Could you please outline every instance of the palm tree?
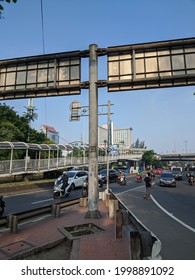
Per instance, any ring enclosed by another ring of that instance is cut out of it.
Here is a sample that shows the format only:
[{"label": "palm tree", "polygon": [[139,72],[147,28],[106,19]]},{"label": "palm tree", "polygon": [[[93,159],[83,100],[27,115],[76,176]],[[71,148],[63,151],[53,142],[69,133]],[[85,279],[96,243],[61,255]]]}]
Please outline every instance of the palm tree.
[{"label": "palm tree", "polygon": [[36,108],[35,110],[35,106],[33,106],[33,102],[31,98],[28,103],[28,107],[25,107],[26,111],[24,114],[24,116],[27,120],[29,125],[28,140],[29,142],[30,138],[30,133],[31,125],[31,121],[33,121],[38,118],[38,115],[39,114],[35,113]]}]

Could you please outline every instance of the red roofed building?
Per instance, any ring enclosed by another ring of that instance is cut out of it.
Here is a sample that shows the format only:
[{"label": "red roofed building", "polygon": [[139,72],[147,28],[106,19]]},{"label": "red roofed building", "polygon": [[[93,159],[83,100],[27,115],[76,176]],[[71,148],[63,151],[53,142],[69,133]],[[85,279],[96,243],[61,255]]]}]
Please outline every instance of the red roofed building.
[{"label": "red roofed building", "polygon": [[48,138],[57,144],[59,144],[59,132],[57,132],[55,128],[51,126],[47,125],[43,125],[40,127],[40,131],[42,131],[46,136]]}]

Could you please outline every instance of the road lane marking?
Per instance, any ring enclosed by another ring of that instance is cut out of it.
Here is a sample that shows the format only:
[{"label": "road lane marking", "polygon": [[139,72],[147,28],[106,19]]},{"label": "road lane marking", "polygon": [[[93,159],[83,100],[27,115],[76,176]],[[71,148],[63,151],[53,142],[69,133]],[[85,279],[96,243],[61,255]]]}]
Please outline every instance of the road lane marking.
[{"label": "road lane marking", "polygon": [[[145,185],[141,185],[142,186],[136,187],[119,193],[117,193],[117,195],[123,194],[128,192],[135,191],[139,189],[143,189],[145,187]],[[140,190],[139,190],[140,191]],[[145,191],[145,190],[144,191]]]},{"label": "road lane marking", "polygon": [[154,203],[165,213],[170,217],[172,218],[182,225],[190,230],[195,233],[195,229],[183,222],[179,219],[173,215],[174,214],[169,212],[164,208],[156,201],[152,195],[151,196],[151,197]]},{"label": "road lane marking", "polygon": [[6,198],[17,196],[27,195],[31,195],[33,193],[46,192],[51,189],[46,189],[48,190],[40,190],[34,191],[36,190],[29,190],[28,192],[24,192],[16,193],[18,192],[14,193],[12,191],[12,194],[11,192],[9,196],[9,194],[5,195],[4,194],[4,198],[8,197]]},{"label": "road lane marking", "polygon": [[44,202],[53,200],[53,198],[49,198],[51,199],[47,199],[39,201],[31,202],[31,204],[36,204]]},{"label": "road lane marking", "polygon": [[[151,194],[151,198],[156,205],[165,213],[170,217],[172,218],[179,223],[188,229],[195,233],[195,229],[192,227],[188,225],[176,217],[175,218],[174,214],[169,212],[164,208],[156,201],[152,195]],[[141,185],[143,186],[136,187],[129,190],[127,190],[123,192],[117,193],[116,195],[118,196],[128,192],[134,191],[141,188],[145,187],[145,185]]]}]

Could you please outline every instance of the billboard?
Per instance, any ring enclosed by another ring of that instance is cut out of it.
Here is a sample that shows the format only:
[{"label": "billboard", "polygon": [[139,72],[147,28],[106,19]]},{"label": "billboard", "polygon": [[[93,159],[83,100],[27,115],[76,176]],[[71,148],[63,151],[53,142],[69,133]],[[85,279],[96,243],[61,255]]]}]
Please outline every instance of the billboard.
[{"label": "billboard", "polygon": [[112,47],[108,48],[108,55],[107,59],[108,69],[108,91],[120,91],[164,87],[195,85],[195,38],[190,38],[188,39],[183,39],[159,42],[148,43],[132,45]]},{"label": "billboard", "polygon": [[80,57],[79,50],[75,52],[63,53],[47,55],[36,56],[5,60],[0,60],[0,100],[5,99],[29,98],[36,97],[55,96],[76,94],[80,94],[80,81],[81,77],[80,70]]}]

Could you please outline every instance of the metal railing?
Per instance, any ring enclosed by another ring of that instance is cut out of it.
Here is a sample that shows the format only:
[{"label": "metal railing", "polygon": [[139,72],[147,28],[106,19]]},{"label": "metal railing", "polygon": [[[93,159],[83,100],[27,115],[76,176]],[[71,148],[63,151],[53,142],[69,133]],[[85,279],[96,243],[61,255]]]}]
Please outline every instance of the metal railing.
[{"label": "metal railing", "polygon": [[[126,206],[117,198],[111,190],[110,194],[110,198],[113,202],[112,204],[115,209],[115,224],[116,238],[122,238],[122,232],[125,231],[129,236],[130,244],[129,244],[131,256],[131,260],[150,259],[162,259],[160,254],[162,245],[160,240],[136,218]],[[117,205],[115,202],[113,201],[117,201]]]},{"label": "metal railing", "polygon": [[[88,165],[89,161],[88,157],[59,157],[59,158],[37,159],[28,159],[12,160],[0,161],[0,177],[8,175],[27,174],[50,171],[67,168],[70,167],[79,167]],[[125,154],[123,155],[113,155],[108,157],[106,156],[99,156],[98,159],[98,164],[103,164],[107,162],[109,159],[109,162],[113,162],[119,159],[131,158],[135,158],[135,155],[129,155]]]},{"label": "metal railing", "polygon": [[10,229],[10,232],[17,232],[18,226],[19,224],[29,220],[30,219],[40,217],[46,215],[52,215],[55,217],[59,216],[60,210],[62,210],[70,206],[77,205],[79,204],[80,200],[80,199],[76,198],[78,199],[68,200],[70,201],[56,203],[52,205],[45,206],[34,209],[16,213],[5,216],[1,218],[0,219],[0,229],[4,229],[5,228]]},{"label": "metal railing", "polygon": [[[109,218],[116,218],[115,219],[115,233],[116,238],[122,238],[122,232],[126,232],[129,236],[130,259],[134,260],[147,259],[161,259],[160,250],[161,252],[161,241],[149,230],[145,227],[115,195],[111,191],[109,195],[105,192],[99,192],[99,198],[106,201],[107,205],[109,209]],[[13,214],[0,218],[0,229],[9,229],[11,233],[16,233],[18,229],[18,225],[23,223],[28,222],[33,218],[35,218],[47,215],[51,215],[54,217],[60,217],[60,211],[70,206],[77,205],[85,207],[87,201],[87,197],[79,198],[67,201],[68,202],[60,202],[52,205],[46,206],[41,207],[36,209]],[[111,212],[115,213],[113,217],[110,213]],[[86,200],[85,202],[82,200]]]}]

